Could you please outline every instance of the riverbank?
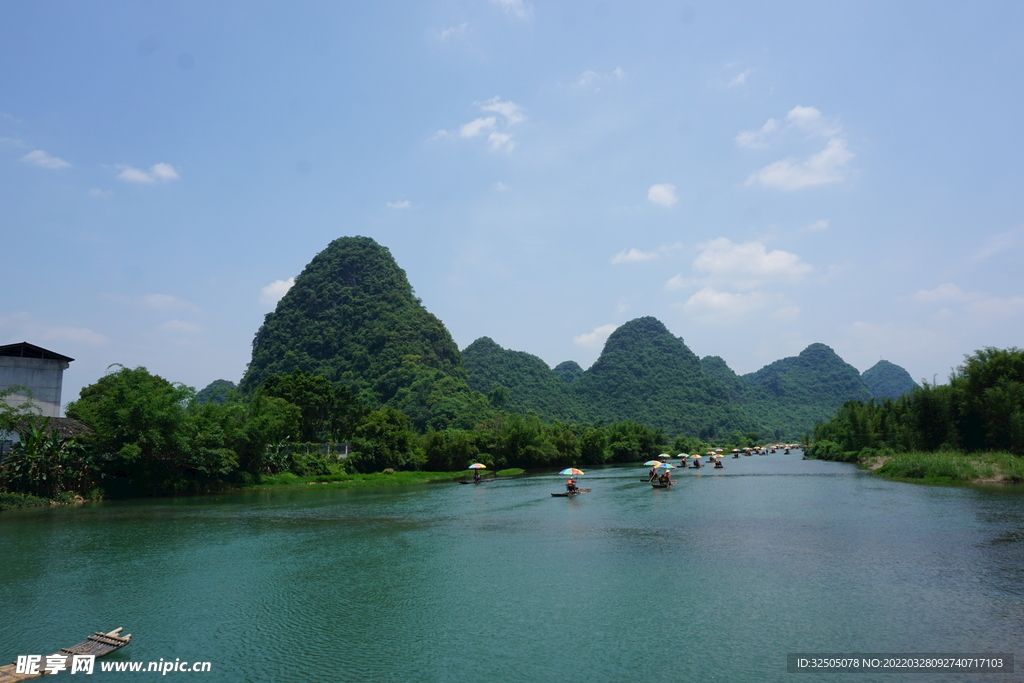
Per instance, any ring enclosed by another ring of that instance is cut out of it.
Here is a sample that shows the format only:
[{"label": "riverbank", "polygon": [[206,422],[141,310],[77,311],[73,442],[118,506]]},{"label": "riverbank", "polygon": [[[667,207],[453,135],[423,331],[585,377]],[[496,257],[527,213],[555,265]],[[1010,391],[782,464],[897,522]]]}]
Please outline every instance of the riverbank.
[{"label": "riverbank", "polygon": [[[342,473],[301,477],[291,473],[264,476],[260,483],[239,487],[233,490],[304,488],[308,486],[323,486],[341,488],[410,485],[437,482],[447,482],[472,479],[475,470],[455,472],[389,471],[376,473],[362,474]],[[49,507],[87,502],[83,497],[70,493],[66,493],[53,500],[21,493],[0,492],[0,511],[34,507]],[[525,470],[518,468],[510,468],[493,473],[486,470],[480,470],[482,478],[505,478],[523,474]]]},{"label": "riverbank", "polygon": [[[392,471],[360,474],[342,473],[301,477],[292,473],[264,476],[260,483],[241,487],[244,490],[276,488],[301,488],[307,486],[324,486],[345,488],[419,484],[435,482],[447,482],[472,479],[475,469],[456,472]],[[486,470],[480,470],[482,478],[508,477],[522,474],[525,470],[518,468],[512,468],[492,473]]]},{"label": "riverbank", "polygon": [[967,483],[981,485],[1017,484],[1024,483],[1024,459],[1007,452],[973,453],[968,454],[952,451],[926,452],[873,452],[867,449],[859,456],[840,458],[819,458],[854,462],[861,468],[871,470],[873,474],[890,480],[917,483]]}]

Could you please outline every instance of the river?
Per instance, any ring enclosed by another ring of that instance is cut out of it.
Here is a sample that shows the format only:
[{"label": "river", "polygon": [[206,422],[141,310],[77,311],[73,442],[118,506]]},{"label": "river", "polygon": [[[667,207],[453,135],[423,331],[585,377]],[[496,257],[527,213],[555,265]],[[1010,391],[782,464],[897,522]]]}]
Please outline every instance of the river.
[{"label": "river", "polygon": [[[97,672],[85,681],[197,679],[207,683],[248,681],[1022,681],[1021,674],[787,674],[786,654],[807,653],[1024,653],[1024,493],[1018,490],[888,483],[846,464],[804,460],[799,453],[725,459],[725,468],[678,471],[672,490],[656,490],[640,482],[644,467],[610,467],[588,471],[580,485],[593,489],[575,498],[555,498],[548,494],[564,489],[564,477],[532,475],[468,487],[453,483],[347,490],[318,487],[0,512],[0,658],[47,653],[120,625],[133,634],[131,646],[97,662]],[[166,674],[100,673],[98,662],[210,661],[210,672]]]}]

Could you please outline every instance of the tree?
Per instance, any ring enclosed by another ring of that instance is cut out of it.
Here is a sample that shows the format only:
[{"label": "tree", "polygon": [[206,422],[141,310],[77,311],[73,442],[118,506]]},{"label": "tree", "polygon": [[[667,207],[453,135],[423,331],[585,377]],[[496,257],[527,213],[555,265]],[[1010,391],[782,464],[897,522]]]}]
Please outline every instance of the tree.
[{"label": "tree", "polygon": [[132,369],[119,365],[111,365],[117,369],[81,391],[80,398],[67,406],[66,414],[87,424],[94,431],[82,439],[108,460],[105,468],[108,474],[119,479],[130,488],[150,492],[163,490],[169,481],[183,475],[182,458],[185,447],[186,402],[192,397],[192,390],[184,385],[172,383],[161,377],[150,374],[143,366]]},{"label": "tree", "polygon": [[386,469],[417,469],[421,459],[418,438],[412,430],[408,417],[403,413],[388,406],[369,413],[353,434],[352,445],[355,452],[349,456],[352,467],[360,472],[374,472]]}]

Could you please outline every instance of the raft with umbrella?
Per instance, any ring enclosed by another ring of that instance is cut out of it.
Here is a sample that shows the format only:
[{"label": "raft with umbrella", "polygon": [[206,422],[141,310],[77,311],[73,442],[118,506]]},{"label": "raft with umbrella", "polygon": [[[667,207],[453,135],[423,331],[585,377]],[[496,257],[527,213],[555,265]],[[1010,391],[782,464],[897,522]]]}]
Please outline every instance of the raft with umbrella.
[{"label": "raft with umbrella", "polygon": [[[551,497],[569,497],[592,491],[591,488],[577,488],[574,490],[570,490],[560,493],[552,493]],[[576,468],[568,468],[559,472],[560,475],[574,477],[581,476],[586,473]]]},{"label": "raft with umbrella", "polygon": [[[495,481],[497,476],[493,476],[487,479],[479,478],[481,479],[465,480],[456,480],[461,484],[479,484],[488,481]],[[474,470],[480,470],[485,469],[488,467],[481,463],[475,463],[470,465],[467,469]]]}]

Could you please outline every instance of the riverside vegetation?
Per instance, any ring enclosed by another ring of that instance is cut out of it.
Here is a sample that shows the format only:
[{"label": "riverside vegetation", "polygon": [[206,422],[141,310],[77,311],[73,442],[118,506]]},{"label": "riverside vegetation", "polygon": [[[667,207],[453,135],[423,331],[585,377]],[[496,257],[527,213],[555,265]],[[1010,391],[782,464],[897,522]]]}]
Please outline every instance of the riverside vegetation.
[{"label": "riverside vegetation", "polygon": [[251,362],[239,385],[219,379],[199,392],[136,367],[114,366],[67,407],[66,414],[89,428],[75,439],[61,439],[41,420],[9,408],[0,415],[0,430],[18,431],[21,438],[0,469],[0,490],[43,500],[194,493],[260,485],[307,485],[313,481],[355,486],[404,480],[381,472],[416,472],[420,480],[454,477],[475,460],[494,470],[596,465],[649,459],[663,451],[694,452],[712,446],[744,447],[772,439],[793,439],[852,400],[870,407],[875,399],[917,389],[903,369],[883,362],[861,375],[824,344],[813,344],[795,357],[783,359],[749,375],[737,376],[720,357],[699,358],[656,318],[636,318],[612,332],[598,361],[586,371],[570,360],[552,369],[534,355],[504,349],[485,336],[460,352],[442,322],[426,311],[388,250],[365,236],[336,239],[310,262],[255,335]]},{"label": "riverside vegetation", "polygon": [[965,362],[953,371],[946,385],[927,384],[895,400],[873,401],[852,401],[843,405],[831,419],[814,427],[808,456],[824,459],[856,462],[872,468],[881,475],[899,479],[930,481],[1024,482],[1024,351],[1015,347],[1007,349],[985,348],[965,357]]}]

